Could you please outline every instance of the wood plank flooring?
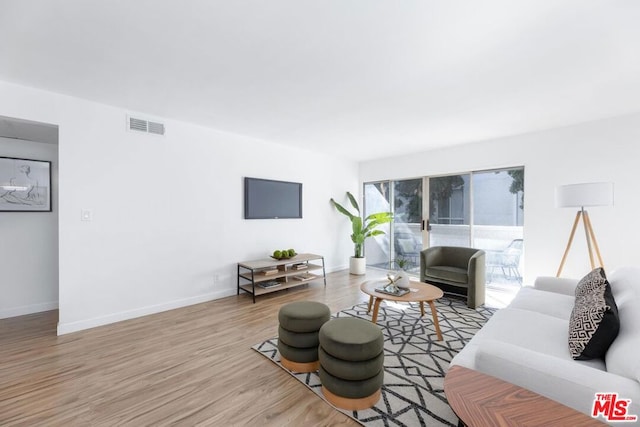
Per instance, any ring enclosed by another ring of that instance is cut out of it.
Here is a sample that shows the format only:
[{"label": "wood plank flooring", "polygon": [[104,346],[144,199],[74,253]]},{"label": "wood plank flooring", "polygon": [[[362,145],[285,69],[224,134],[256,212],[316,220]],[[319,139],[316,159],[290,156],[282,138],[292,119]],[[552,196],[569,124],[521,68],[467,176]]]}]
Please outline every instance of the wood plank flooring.
[{"label": "wood plank flooring", "polygon": [[250,348],[254,344],[277,335],[277,311],[283,303],[305,299],[325,302],[333,313],[368,299],[358,288],[364,279],[384,276],[383,272],[372,270],[365,276],[350,276],[346,271],[328,274],[326,289],[321,282],[260,297],[255,303],[246,292],[240,295],[57,337],[56,333],[57,311],[0,320],[0,426],[160,426],[165,425],[236,426],[358,426],[355,422],[334,409],[283,370]]}]

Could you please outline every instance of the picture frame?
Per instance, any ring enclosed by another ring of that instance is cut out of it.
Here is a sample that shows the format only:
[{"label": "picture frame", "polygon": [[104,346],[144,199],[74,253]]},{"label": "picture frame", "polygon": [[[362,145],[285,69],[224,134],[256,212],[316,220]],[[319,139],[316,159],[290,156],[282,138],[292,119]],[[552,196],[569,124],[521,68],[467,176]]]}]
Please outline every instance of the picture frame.
[{"label": "picture frame", "polygon": [[51,191],[51,162],[47,161],[6,157],[0,157],[0,212],[52,212]]}]

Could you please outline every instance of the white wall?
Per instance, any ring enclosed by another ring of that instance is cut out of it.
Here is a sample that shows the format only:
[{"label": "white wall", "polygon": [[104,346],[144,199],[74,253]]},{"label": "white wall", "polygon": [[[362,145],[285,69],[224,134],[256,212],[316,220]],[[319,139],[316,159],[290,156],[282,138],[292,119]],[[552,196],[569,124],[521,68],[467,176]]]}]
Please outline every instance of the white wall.
[{"label": "white wall", "polygon": [[[558,129],[426,152],[403,157],[390,158],[362,163],[360,167],[360,180],[366,181],[424,176],[525,165],[525,283],[531,283],[538,275],[555,275],[567,242],[575,214],[573,209],[555,208],[555,186],[583,182],[610,181],[615,183],[615,207],[590,208],[589,212],[607,271],[623,265],[639,265],[637,245],[640,240],[640,229],[637,225],[637,214],[640,210],[640,198],[638,194],[640,150],[640,113]],[[579,228],[562,277],[581,277],[590,269],[583,230]]]},{"label": "white wall", "polygon": [[[59,148],[60,315],[59,334],[230,295],[236,294],[236,263],[243,260],[264,257],[277,248],[292,247],[299,251],[323,254],[329,270],[345,267],[350,251],[346,222],[329,205],[330,198],[358,188],[357,163],[249,139],[181,122],[162,119],[167,129],[165,138],[129,132],[124,128],[127,110],[6,83],[0,83],[0,115],[58,124],[60,133]],[[303,182],[303,220],[243,220],[243,176]],[[80,215],[82,208],[93,211],[93,221],[83,222]]]},{"label": "white wall", "polygon": [[0,268],[2,272],[0,280],[0,318],[16,316],[54,309],[58,308],[58,218],[57,145],[0,137],[0,156],[52,161],[52,212],[0,212]]},{"label": "white wall", "polygon": [[[634,225],[640,202],[635,192],[640,154],[640,114],[559,129],[361,164],[359,177],[357,163],[219,132],[178,121],[166,120],[167,134],[164,138],[125,131],[125,110],[57,94],[0,82],[0,115],[60,125],[59,160],[59,234],[59,333],[64,333],[207,300],[235,294],[235,262],[265,256],[275,248],[288,247],[326,255],[328,270],[344,268],[352,250],[348,235],[348,222],[328,204],[330,196],[340,200],[346,190],[358,193],[359,181],[411,177],[521,165],[526,167],[525,225],[527,281],[540,274],[555,274],[575,212],[554,207],[554,187],[560,184],[603,180],[616,182],[616,206],[609,208],[592,208],[591,216],[608,269],[636,262],[633,248],[640,235]],[[247,176],[298,181],[304,184],[304,220],[242,220],[242,179]],[[583,239],[578,238],[566,268],[566,276],[582,275],[588,268]],[[80,222],[81,209],[93,210],[93,222]],[[56,296],[47,296],[42,302],[52,302]]]}]

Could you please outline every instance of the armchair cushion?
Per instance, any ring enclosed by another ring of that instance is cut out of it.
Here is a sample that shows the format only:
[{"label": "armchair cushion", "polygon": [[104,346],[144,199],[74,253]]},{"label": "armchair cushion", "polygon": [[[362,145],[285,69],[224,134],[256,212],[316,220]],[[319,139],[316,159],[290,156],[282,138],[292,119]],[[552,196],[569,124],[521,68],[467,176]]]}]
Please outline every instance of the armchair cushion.
[{"label": "armchair cushion", "polygon": [[461,268],[449,266],[434,266],[432,267],[427,267],[425,270],[425,274],[431,278],[445,280],[465,284],[468,282],[467,268]]}]

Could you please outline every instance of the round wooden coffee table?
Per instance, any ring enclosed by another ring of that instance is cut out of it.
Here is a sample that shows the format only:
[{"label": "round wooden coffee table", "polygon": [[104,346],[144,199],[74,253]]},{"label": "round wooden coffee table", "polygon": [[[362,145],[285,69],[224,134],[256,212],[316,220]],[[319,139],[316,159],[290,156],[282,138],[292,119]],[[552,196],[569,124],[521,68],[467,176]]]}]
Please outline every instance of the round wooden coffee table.
[{"label": "round wooden coffee table", "polygon": [[443,339],[439,325],[436,308],[434,302],[443,296],[443,291],[435,286],[414,280],[410,280],[410,292],[402,296],[398,296],[377,292],[375,288],[382,288],[389,282],[385,279],[362,282],[360,289],[370,296],[368,306],[368,314],[371,310],[373,305],[372,322],[376,324],[380,303],[384,300],[400,302],[419,302],[422,316],[424,316],[424,301],[429,304],[437,337],[440,342]]}]

